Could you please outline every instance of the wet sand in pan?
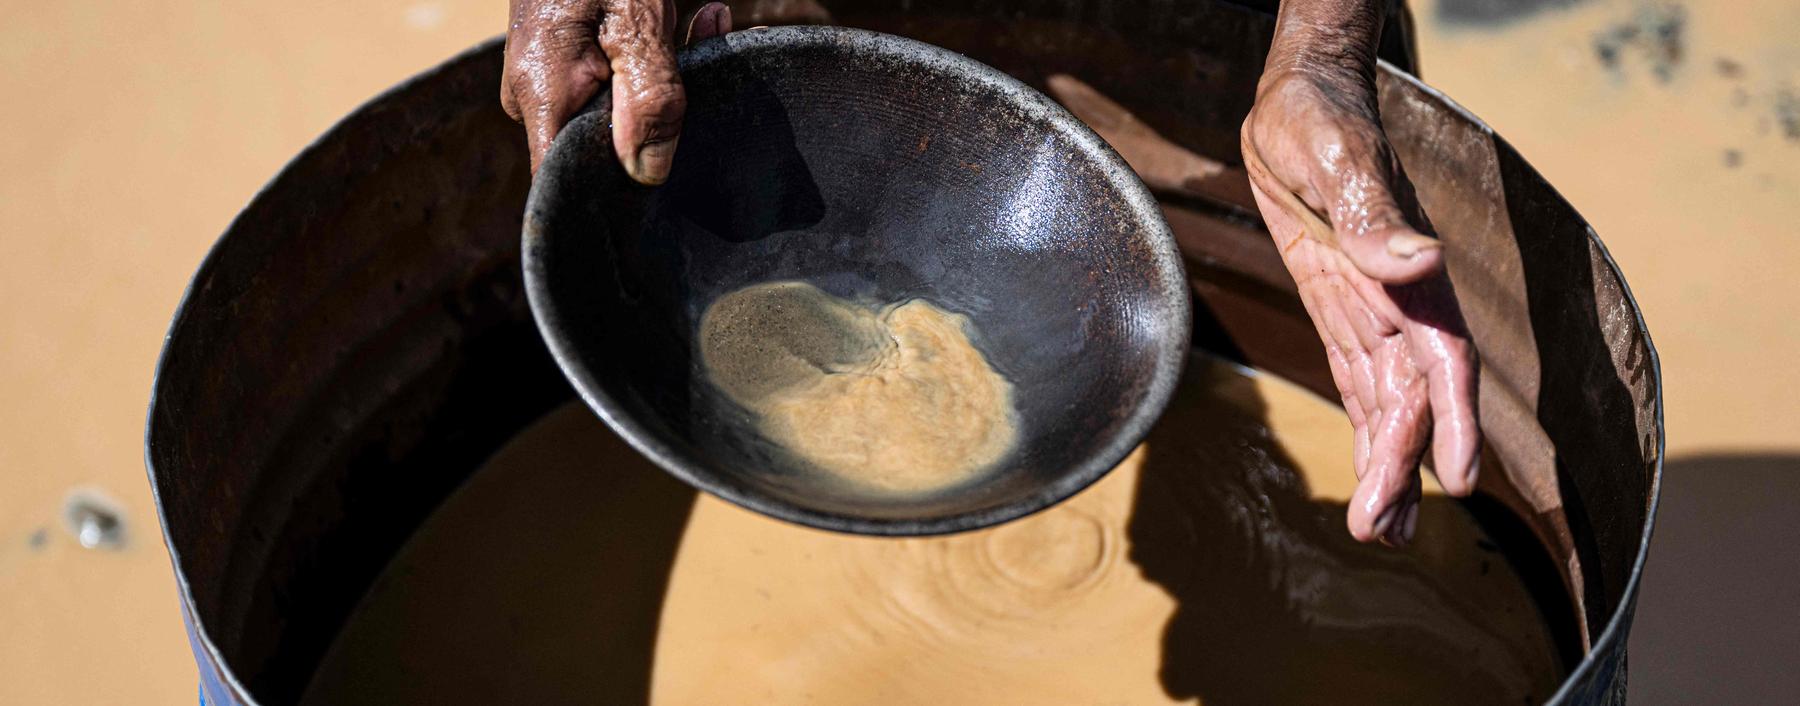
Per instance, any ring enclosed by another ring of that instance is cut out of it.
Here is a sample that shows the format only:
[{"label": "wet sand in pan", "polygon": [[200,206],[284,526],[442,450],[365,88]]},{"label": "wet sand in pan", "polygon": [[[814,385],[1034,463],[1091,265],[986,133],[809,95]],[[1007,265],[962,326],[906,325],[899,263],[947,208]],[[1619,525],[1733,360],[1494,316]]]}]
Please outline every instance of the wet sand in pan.
[{"label": "wet sand in pan", "polygon": [[876,309],[840,299],[804,282],[783,281],[754,285],[723,295],[709,305],[700,323],[699,348],[709,379],[737,404],[751,411],[762,434],[809,465],[868,489],[905,493],[932,492],[966,481],[993,465],[1011,449],[1017,436],[1011,385],[992,368],[970,340],[970,321],[918,298]]}]

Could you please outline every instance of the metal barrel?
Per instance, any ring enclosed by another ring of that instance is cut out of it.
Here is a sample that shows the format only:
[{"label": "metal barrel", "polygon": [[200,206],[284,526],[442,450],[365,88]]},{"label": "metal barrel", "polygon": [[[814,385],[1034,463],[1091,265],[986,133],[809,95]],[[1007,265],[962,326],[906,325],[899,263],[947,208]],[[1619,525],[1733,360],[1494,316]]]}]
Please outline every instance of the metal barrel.
[{"label": "metal barrel", "polygon": [[[497,105],[502,44],[491,40],[392,89],[352,113],[289,163],[245,208],[207,255],[174,317],[155,378],[147,428],[146,459],[207,704],[294,704],[359,598],[414,529],[493,452],[525,426],[573,396],[532,324],[520,283],[519,231],[529,179],[522,132]],[[1564,662],[1572,667],[1553,704],[1623,703],[1626,641],[1648,547],[1663,454],[1660,374],[1654,349],[1624,279],[1589,225],[1511,147],[1473,116],[1407,74],[1383,65],[1379,79],[1382,120],[1433,224],[1446,242],[1449,269],[1482,358],[1481,416],[1493,463],[1470,509],[1505,526],[1534,551],[1541,607],[1564,631]],[[1073,74],[1124,105],[1171,140],[1218,161],[1239,165],[1237,131],[1250,105],[1271,30],[1269,17],[1224,5],[1136,2],[833,2],[830,21],[909,36],[960,51],[1040,87],[1053,74]],[[1184,251],[1200,309],[1195,341],[1335,397],[1313,329],[1247,196],[1167,196],[1163,207]]]}]

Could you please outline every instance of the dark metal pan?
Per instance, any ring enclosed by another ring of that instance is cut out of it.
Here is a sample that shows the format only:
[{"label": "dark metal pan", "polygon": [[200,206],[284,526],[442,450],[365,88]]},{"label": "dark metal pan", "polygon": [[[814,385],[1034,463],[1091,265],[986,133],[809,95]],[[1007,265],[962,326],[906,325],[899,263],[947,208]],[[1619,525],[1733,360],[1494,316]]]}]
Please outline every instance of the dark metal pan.
[{"label": "dark metal pan", "polygon": [[[561,132],[539,172],[528,201],[523,243],[526,290],[552,353],[583,398],[630,443],[677,477],[735,503],[782,519],[831,530],[890,535],[942,534],[995,524],[1050,506],[1100,478],[1142,440],[1167,402],[1186,358],[1190,300],[1179,254],[1155,200],[1117,153],[1061,106],[997,70],[928,44],[868,31],[821,25],[754,29],[703,42],[680,56],[689,106],[670,182],[653,189],[636,186],[617,164],[605,110],[579,116]],[[749,413],[721,399],[702,367],[697,339],[702,313],[719,297],[749,285],[802,280],[842,298],[879,302],[921,299],[967,318],[985,358],[1011,382],[1018,437],[1012,450],[974,479],[933,493],[897,493],[837,482],[760,436]]]}]

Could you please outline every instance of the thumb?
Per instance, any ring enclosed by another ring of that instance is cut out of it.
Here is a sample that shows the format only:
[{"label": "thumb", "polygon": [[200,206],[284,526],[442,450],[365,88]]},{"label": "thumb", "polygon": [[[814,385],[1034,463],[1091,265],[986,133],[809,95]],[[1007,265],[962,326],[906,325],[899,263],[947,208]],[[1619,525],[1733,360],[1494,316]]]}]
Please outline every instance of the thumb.
[{"label": "thumb", "polygon": [[671,168],[686,106],[685,93],[672,49],[675,13],[669,0],[610,0],[599,42],[612,68],[612,111],[614,148],[627,173],[639,183],[654,185],[666,180]]},{"label": "thumb", "polygon": [[1408,186],[1403,175],[1389,176],[1390,171],[1373,164],[1346,166],[1340,182],[1327,198],[1333,231],[1343,252],[1364,275],[1385,284],[1406,284],[1418,281],[1438,271],[1442,266],[1441,241],[1421,233],[1408,222],[1396,197],[1396,180],[1402,190]]},{"label": "thumb", "polygon": [[689,21],[685,44],[689,44],[729,33],[732,29],[732,13],[728,6],[721,2],[710,2],[697,10]]}]

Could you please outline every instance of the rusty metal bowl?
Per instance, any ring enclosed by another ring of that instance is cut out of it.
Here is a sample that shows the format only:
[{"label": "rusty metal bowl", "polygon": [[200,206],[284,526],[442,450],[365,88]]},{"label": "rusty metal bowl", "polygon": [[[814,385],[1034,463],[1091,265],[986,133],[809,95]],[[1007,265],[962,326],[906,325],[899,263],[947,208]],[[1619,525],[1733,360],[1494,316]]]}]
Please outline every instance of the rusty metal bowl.
[{"label": "rusty metal bowl", "polygon": [[[655,189],[636,186],[617,164],[605,110],[581,115],[560,132],[536,178],[527,203],[523,251],[526,292],[554,357],[587,403],[632,445],[680,479],[730,501],[781,519],[830,530],[887,535],[940,534],[991,525],[1045,508],[1098,480],[1141,441],[1168,401],[1186,359],[1190,300],[1179,254],[1156,201],[1116,152],[1061,106],[1003,73],[952,52],[897,36],[841,27],[791,26],[738,32],[702,43],[679,57],[689,105],[671,179]],[[1012,384],[1019,441],[999,461],[972,480],[927,493],[900,493],[835,481],[758,433],[752,415],[723,398],[705,374],[697,341],[700,316],[716,298],[752,284],[803,280],[846,299],[894,303],[919,298],[969,319],[977,348]]]}]

